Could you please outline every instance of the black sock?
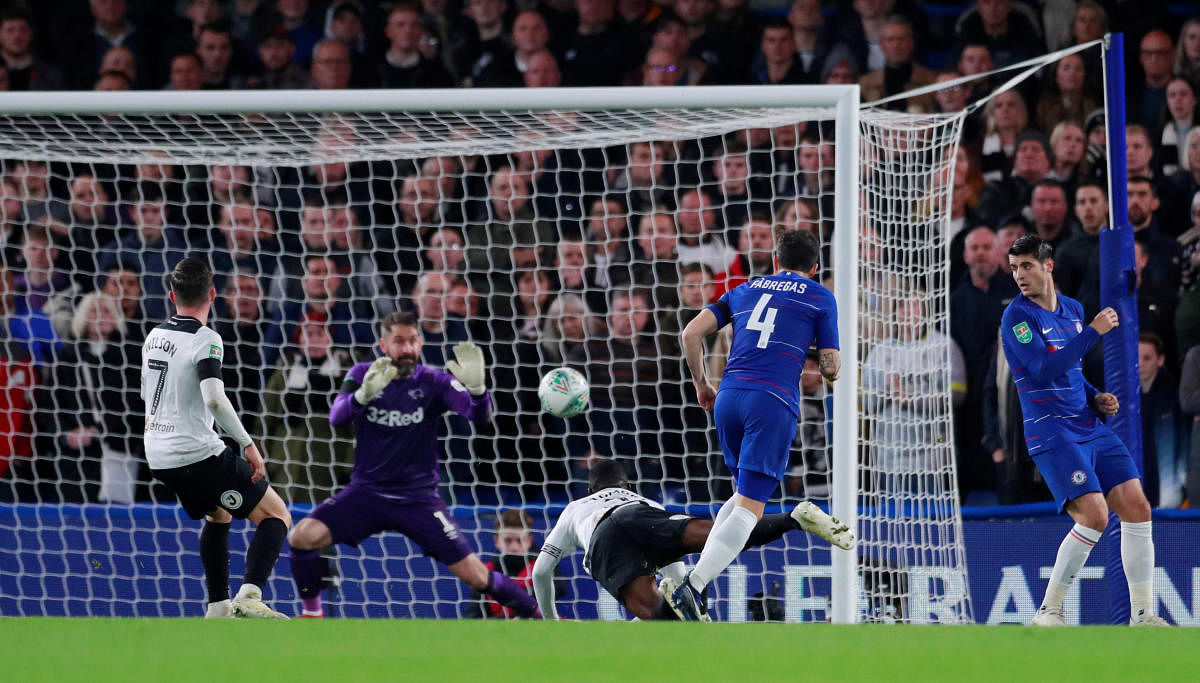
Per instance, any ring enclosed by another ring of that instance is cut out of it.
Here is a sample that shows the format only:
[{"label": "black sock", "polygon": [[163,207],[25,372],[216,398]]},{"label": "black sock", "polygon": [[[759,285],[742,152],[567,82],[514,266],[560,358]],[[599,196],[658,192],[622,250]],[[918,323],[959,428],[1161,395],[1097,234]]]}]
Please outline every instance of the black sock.
[{"label": "black sock", "polygon": [[789,513],[778,513],[763,516],[752,530],[744,549],[764,545],[780,538],[788,532],[799,528]]},{"label": "black sock", "polygon": [[287,527],[283,520],[276,518],[268,518],[260,522],[253,536],[247,551],[244,583],[252,584],[264,589],[267,580],[276,563],[287,534]]},{"label": "black sock", "polygon": [[651,615],[652,620],[680,621],[678,615],[667,604],[665,600],[659,602],[657,606],[653,608]]},{"label": "black sock", "polygon": [[200,535],[199,549],[206,582],[207,591],[210,603],[229,599],[229,561],[228,540],[231,524],[205,521]]}]

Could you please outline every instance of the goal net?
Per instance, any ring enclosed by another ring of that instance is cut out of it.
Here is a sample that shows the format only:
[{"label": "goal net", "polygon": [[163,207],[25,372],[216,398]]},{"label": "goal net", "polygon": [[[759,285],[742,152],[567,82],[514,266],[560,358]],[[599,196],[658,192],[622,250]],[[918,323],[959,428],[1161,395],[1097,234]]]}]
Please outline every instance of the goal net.
[{"label": "goal net", "polygon": [[[731,489],[710,416],[698,407],[678,341],[682,325],[725,290],[771,270],[774,230],[809,230],[822,241],[820,276],[838,294],[845,371],[832,390],[811,367],[786,480],[771,507],[785,511],[805,498],[858,523],[860,548],[845,554],[798,532],[741,556],[714,588],[715,615],[726,620],[961,622],[970,618],[951,433],[951,348],[947,336],[947,230],[959,118],[858,112],[856,88],[824,87],[603,91],[412,93],[150,93],[17,96],[0,116],[7,340],[0,526],[0,615],[199,615],[205,598],[197,550],[198,527],[148,474],[141,446],[140,345],[145,333],[171,312],[162,277],[185,254],[208,257],[216,273],[217,299],[209,323],[224,339],[225,388],[269,462],[268,476],[299,517],[347,482],[354,460],[353,432],[329,427],[329,407],[351,365],[377,355],[377,321],[394,310],[415,311],[424,333],[423,363],[440,369],[457,341],[473,340],[485,349],[495,418],[483,429],[454,416],[379,415],[397,427],[419,420],[442,419],[442,494],[480,555],[509,568],[515,551],[499,552],[496,522],[506,509],[524,512],[535,543],[550,529],[566,501],[584,493],[590,461],[616,457],[640,492],[690,514],[710,517]],[[500,616],[402,536],[391,532],[329,552],[328,612],[349,616]],[[567,422],[540,413],[536,390],[541,373],[563,364],[580,370],[590,379],[592,410]],[[621,609],[583,573],[579,555],[561,565],[560,613],[578,618],[622,618]],[[266,593],[277,607],[298,612],[285,554]],[[711,373],[718,379],[730,341],[718,334],[705,347]],[[235,525],[231,546],[234,578],[250,532]]]}]

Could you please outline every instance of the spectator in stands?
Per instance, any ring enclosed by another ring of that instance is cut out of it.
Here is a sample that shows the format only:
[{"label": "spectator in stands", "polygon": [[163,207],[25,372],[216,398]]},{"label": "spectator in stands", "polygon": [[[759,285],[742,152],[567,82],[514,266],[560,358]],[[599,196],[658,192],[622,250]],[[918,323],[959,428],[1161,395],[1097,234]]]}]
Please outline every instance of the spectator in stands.
[{"label": "spectator in stands", "polygon": [[632,255],[628,221],[628,211],[618,197],[611,196],[594,198],[590,203],[585,230],[585,242],[588,248],[588,265],[590,279],[599,287],[606,289],[629,284],[631,280],[630,267]]},{"label": "spectator in stands", "polygon": [[505,36],[505,16],[508,3],[504,0],[469,0],[465,3],[464,14],[472,19],[474,27],[461,61],[457,66],[456,72],[467,87],[471,87],[477,78],[489,66],[494,63],[512,64],[512,48]]},{"label": "spectator in stands", "polygon": [[796,53],[807,77],[807,82],[814,83],[819,81],[820,73],[831,46],[826,35],[823,13],[819,0],[793,0],[786,19],[793,31],[793,41]]},{"label": "spectator in stands", "polygon": [[315,45],[322,39],[322,32],[310,22],[309,4],[308,0],[277,0],[276,9],[283,26],[289,33],[295,46],[295,54],[292,60],[303,66],[309,64],[313,57]]},{"label": "spectator in stands", "polygon": [[992,486],[992,461],[981,445],[983,438],[983,390],[990,363],[994,360],[992,351],[1004,310],[1019,292],[1007,267],[1001,268],[1001,255],[996,252],[996,234],[988,226],[977,226],[967,231],[962,259],[967,269],[962,278],[953,284],[950,307],[950,335],[961,351],[966,373],[966,393],[962,404],[954,413],[955,441],[964,496],[969,490],[982,490]]},{"label": "spectator in stands", "polygon": [[378,221],[374,238],[376,269],[383,277],[382,293],[395,299],[408,295],[413,287],[420,269],[420,249],[432,227],[439,222],[440,195],[436,179],[414,173],[404,177],[400,183],[400,195],[397,203],[398,215],[387,222]]},{"label": "spectator in stands", "polygon": [[91,281],[96,275],[96,260],[99,255],[112,246],[118,236],[116,214],[107,189],[95,176],[87,172],[76,176],[71,182],[69,200],[51,202],[50,216],[68,227],[64,252],[60,256],[76,282],[87,291],[92,288]]},{"label": "spectator in stands", "polygon": [[[108,50],[102,57],[99,69],[99,73],[102,78],[116,74],[124,77],[126,88],[109,88],[112,89],[131,89],[137,87],[141,88],[142,83],[138,78],[139,74],[134,55],[130,49],[125,47],[115,47]],[[97,87],[96,90],[108,89]]]},{"label": "spectator in stands", "polygon": [[657,206],[668,203],[670,199],[669,188],[675,184],[669,145],[661,142],[642,141],[629,144],[627,162],[622,166],[615,165],[606,173],[606,185],[612,192],[622,194],[630,212],[634,214],[642,214]]},{"label": "spectator in stands", "polygon": [[157,184],[147,181],[138,186],[137,199],[129,208],[129,215],[136,230],[122,239],[115,248],[101,257],[99,268],[106,273],[119,261],[122,255],[136,254],[140,272],[140,285],[144,295],[142,301],[145,317],[154,325],[168,317],[168,303],[165,277],[184,256],[185,250],[182,232],[176,227],[167,224],[166,202]]},{"label": "spectator in stands", "polygon": [[1046,179],[1037,183],[1034,187],[1029,206],[1032,225],[1035,232],[1045,240],[1051,243],[1056,249],[1078,233],[1075,220],[1069,213],[1069,201],[1064,187],[1056,181]]},{"label": "spectator in stands", "polygon": [[325,37],[339,41],[349,47],[351,64],[351,87],[368,87],[373,76],[370,59],[375,53],[373,42],[364,30],[363,8],[353,0],[331,4],[326,13],[326,26]]},{"label": "spectator in stands", "polygon": [[230,88],[235,76],[232,67],[234,52],[228,25],[221,23],[207,25],[202,28],[197,41],[196,54],[200,61],[202,74],[202,88],[207,89],[225,90]]},{"label": "spectator in stands", "polygon": [[558,280],[558,289],[561,294],[570,293],[583,297],[587,302],[596,301],[601,311],[606,304],[607,289],[596,285],[596,270],[589,266],[589,246],[582,236],[567,233],[558,241],[554,264]]},{"label": "spectator in stands", "polygon": [[473,87],[516,87],[522,85],[529,58],[534,54],[546,49],[549,39],[549,33],[546,22],[539,12],[531,9],[520,12],[514,18],[509,37],[512,48],[494,54],[489,52],[491,59],[485,62],[475,61],[471,75]]},{"label": "spectator in stands", "polygon": [[726,292],[754,278],[774,273],[774,226],[769,216],[756,215],[748,217],[747,221],[737,232],[739,243],[737,254],[723,273],[715,276],[713,302]]},{"label": "spectator in stands", "polygon": [[1126,128],[1126,147],[1127,177],[1147,177],[1153,181],[1156,177],[1153,166],[1154,148],[1146,128],[1138,124],[1129,124]]},{"label": "spectator in stands", "polygon": [[1149,260],[1147,245],[1144,239],[1135,238],[1134,246],[1139,332],[1153,334],[1161,340],[1167,366],[1173,370],[1177,365],[1181,355],[1176,344],[1175,327],[1177,303],[1178,299],[1176,292],[1160,292],[1146,278],[1145,273]]},{"label": "spectator in stands", "polygon": [[715,273],[722,273],[735,256],[719,233],[718,219],[712,198],[701,188],[686,190],[679,199],[675,216],[679,237],[676,253],[680,264],[701,263],[708,266]]},{"label": "spectator in stands", "polygon": [[460,232],[452,227],[442,227],[432,233],[424,250],[422,267],[424,271],[433,271],[445,273],[452,276],[462,276],[466,274],[466,260],[464,252],[464,241]]},{"label": "spectator in stands", "polygon": [[[651,64],[650,53],[656,50],[663,50],[671,56],[669,61],[656,56],[653,63],[661,67],[672,65],[676,67],[674,72],[663,69],[656,72],[656,79],[666,80],[666,74],[674,74],[675,80],[669,84],[688,85],[696,85],[704,79],[708,66],[704,60],[690,55],[691,39],[688,27],[678,16],[670,13],[664,13],[658,22],[652,38],[651,51],[647,53],[646,64]],[[646,84],[646,75],[643,71],[643,84]]]},{"label": "spectator in stands", "polygon": [[313,86],[318,89],[345,89],[350,87],[353,75],[350,49],[345,43],[332,39],[323,39],[314,46],[312,54],[311,79]]},{"label": "spectator in stands", "polygon": [[795,230],[804,230],[821,237],[819,208],[814,200],[805,197],[786,201],[781,205],[775,215],[774,225],[778,229],[786,231]]},{"label": "spectator in stands", "polygon": [[832,456],[825,403],[827,389],[819,371],[818,350],[811,348],[807,350],[800,381],[801,394],[798,430],[791,444],[791,454],[784,484],[786,495],[808,499],[830,499],[830,465]]},{"label": "spectator in stands", "polygon": [[811,77],[805,70],[802,61],[797,53],[791,25],[780,19],[775,19],[764,24],[760,44],[763,60],[761,65],[753,69],[750,75],[750,82],[760,84],[801,84],[813,82]]},{"label": "spectator in stands", "polygon": [[529,176],[515,169],[506,166],[495,169],[489,181],[488,203],[482,214],[464,231],[468,269],[475,277],[477,288],[488,293],[510,293],[514,290],[509,271],[514,267],[513,248],[535,249],[552,242],[557,232],[555,226],[548,222],[535,220],[530,199]]},{"label": "spectator in stands", "polygon": [[236,271],[258,277],[262,286],[277,272],[281,249],[275,234],[275,226],[272,213],[267,209],[255,206],[245,199],[235,198],[234,203],[221,206],[218,230],[213,232],[211,259],[213,265],[215,286],[219,289],[224,289],[226,279]]},{"label": "spectator in stands", "polygon": [[1174,76],[1187,80],[1194,91],[1200,86],[1200,17],[1192,17],[1185,21],[1180,30],[1172,72]]},{"label": "spectator in stands", "polygon": [[68,80],[68,85],[76,89],[89,89],[98,73],[101,58],[112,47],[125,46],[133,51],[139,63],[144,63],[152,39],[150,35],[133,24],[127,17],[127,0],[89,0],[90,21],[80,21],[68,17],[74,12],[74,7],[64,7],[60,9],[61,14],[53,23],[56,53],[63,59],[64,74]]},{"label": "spectator in stands", "polygon": [[[706,306],[720,298],[724,291],[718,291],[718,284],[711,270],[706,265],[693,263],[679,267],[677,305],[672,307],[657,309],[658,348],[664,359],[664,363],[680,364],[686,362],[680,340],[680,335],[688,323]],[[686,379],[690,375],[684,371],[684,365],[680,365],[677,369],[679,377]]]},{"label": "spectator in stands", "polygon": [[8,320],[8,333],[12,340],[23,345],[38,365],[51,358],[53,351],[61,345],[60,339],[44,309],[50,297],[71,285],[68,273],[60,270],[56,266],[58,250],[48,228],[43,223],[32,223],[26,227],[21,253],[24,264],[24,272],[14,273],[14,286],[18,294]]},{"label": "spectator in stands", "polygon": [[236,274],[228,279],[216,302],[213,329],[221,335],[225,345],[222,365],[225,385],[239,415],[249,418],[260,414],[261,393],[265,380],[263,373],[263,342],[266,336],[267,324],[262,303],[262,293],[258,278],[247,274]]},{"label": "spectator in stands", "polygon": [[821,71],[821,83],[835,85],[853,85],[857,83],[861,73],[861,69],[844,45],[836,44],[831,50]]},{"label": "spectator in stands", "polygon": [[859,69],[863,73],[884,67],[885,59],[880,46],[883,26],[895,3],[885,0],[861,0],[853,3],[852,8],[844,8],[834,16],[829,29],[830,38],[833,43],[843,45]]},{"label": "spectator in stands", "polygon": [[570,86],[618,86],[624,81],[626,74],[635,68],[639,62],[642,52],[638,47],[638,38],[621,23],[614,18],[615,0],[577,0],[576,7],[578,22],[573,32],[561,36],[559,55],[562,63],[563,81]]},{"label": "spectator in stands", "polygon": [[263,363],[269,366],[274,365],[288,345],[295,342],[297,328],[306,321],[315,320],[325,325],[328,332],[339,347],[358,354],[371,346],[374,339],[371,325],[374,317],[368,301],[351,297],[349,280],[337,269],[337,262],[331,255],[311,255],[304,259],[301,286],[304,298],[284,300],[280,302],[273,326],[266,331],[263,347]]},{"label": "spectator in stands", "polygon": [[723,69],[732,82],[741,82],[733,80],[751,70],[751,64],[758,52],[757,47],[763,31],[763,23],[756,11],[752,11],[747,0],[716,0],[709,28],[702,42],[711,42],[712,45],[721,46],[721,56],[724,63]]},{"label": "spectator in stands", "polygon": [[[965,76],[973,76],[990,72],[996,68],[988,45],[981,43],[966,43],[961,46],[956,67],[957,71]],[[973,83],[970,99],[974,100],[989,93],[991,89],[991,82],[988,78],[976,79]]]},{"label": "spectator in stands", "polygon": [[[1180,161],[1186,154],[1184,143],[1188,133],[1197,123],[1197,101],[1194,90],[1188,80],[1176,76],[1168,82],[1166,94],[1168,117],[1164,123],[1159,137],[1158,160],[1164,177],[1168,178],[1180,170]],[[1196,27],[1200,32],[1200,21]]]},{"label": "spectator in stands", "polygon": [[[1180,293],[1185,296],[1200,284],[1200,191],[1192,195],[1190,202],[1190,228],[1178,236],[1178,241],[1181,246],[1181,270]],[[1196,137],[1200,139],[1200,131],[1196,131]]]},{"label": "spectator in stands", "polygon": [[672,86],[684,84],[685,75],[672,54],[663,48],[652,47],[646,54],[646,58],[641,68],[640,84],[646,86]]},{"label": "spectator in stands", "polygon": [[262,435],[263,454],[268,463],[271,480],[292,503],[320,503],[348,482],[353,462],[354,445],[352,429],[332,429],[328,417],[329,409],[343,379],[355,361],[345,349],[336,348],[325,323],[315,319],[307,319],[297,327],[293,340],[263,391],[263,415],[258,433]]},{"label": "spectator in stands", "polygon": [[751,175],[749,151],[740,140],[727,141],[722,152],[712,165],[712,173],[716,182],[713,188],[714,199],[720,206],[720,220],[727,242],[734,243],[739,239],[738,228],[743,225],[751,213],[769,213],[771,209],[771,192]]},{"label": "spectator in stands", "polygon": [[[986,223],[977,210],[980,194],[986,184],[978,167],[964,147],[960,145],[956,153],[956,161],[953,172],[953,189],[951,194],[950,211],[950,277],[949,282],[951,289],[961,278],[966,269],[962,257],[969,228]],[[1003,268],[1007,266],[1006,254],[1001,259]]]},{"label": "spectator in stands", "polygon": [[419,49],[423,33],[418,7],[404,2],[393,6],[389,14],[384,32],[389,42],[389,48],[384,55],[384,61],[379,67],[378,86],[386,88],[428,88],[451,87],[454,81],[441,63],[422,54]]},{"label": "spectator in stands", "polygon": [[1087,89],[1085,65],[1083,58],[1077,54],[1065,55],[1055,63],[1051,78],[1046,79],[1038,105],[1036,118],[1037,126],[1041,131],[1053,131],[1058,124],[1064,121],[1082,121],[1088,113],[1097,108],[1097,101]]},{"label": "spectator in stands", "polygon": [[138,473],[138,459],[142,457],[141,438],[144,419],[140,396],[140,364],[137,346],[122,343],[125,324],[118,304],[101,292],[93,292],[82,299],[72,322],[73,342],[66,345],[51,368],[41,391],[37,418],[40,430],[54,436],[57,454],[34,465],[44,484],[41,492],[43,501],[133,503]]},{"label": "spectator in stands", "polygon": [[[926,396],[950,394],[956,407],[965,398],[966,378],[963,356],[954,341],[931,327],[928,316],[924,311],[924,291],[915,288],[896,302],[891,335],[870,349],[863,366],[863,384],[865,391],[864,413],[871,420],[872,464],[888,472],[887,491],[928,490],[931,476],[921,454],[931,444],[949,441],[953,435],[938,432],[942,428],[930,418]],[[944,359],[948,349],[952,361],[948,387],[945,383]]]},{"label": "spectator in stands", "polygon": [[1141,333],[1139,337],[1138,348],[1144,478],[1147,499],[1154,508],[1177,508],[1184,500],[1190,450],[1190,420],[1186,420],[1180,406],[1181,390],[1180,383],[1174,372],[1167,367],[1163,340],[1153,333]]},{"label": "spectator in stands", "polygon": [[1200,189],[1200,126],[1188,131],[1184,139],[1179,160],[1180,169],[1162,184],[1162,191],[1167,204],[1162,221],[1164,230],[1169,234],[1178,235],[1192,225],[1192,220],[1185,212],[1190,206],[1195,193]]},{"label": "spectator in stands", "polygon": [[550,363],[564,363],[569,357],[585,355],[584,345],[593,340],[603,338],[605,331],[603,320],[595,315],[581,296],[568,292],[557,295],[547,309],[542,323],[540,340],[542,356]]},{"label": "spectator in stands", "polygon": [[1076,4],[1068,42],[1072,45],[1078,45],[1100,39],[1109,31],[1107,14],[1102,6],[1093,0],[1079,0]]},{"label": "spectator in stands", "polygon": [[1187,507],[1194,507],[1195,501],[1200,500],[1200,345],[1192,345],[1187,352],[1180,375],[1179,400],[1183,414],[1192,416],[1190,431],[1190,444],[1184,494]]},{"label": "spectator in stands", "polygon": [[[516,583],[532,593],[532,569],[541,549],[534,544],[532,531],[534,522],[528,513],[517,509],[504,509],[496,516],[494,533],[492,539],[497,552],[496,556],[483,558],[484,564],[489,571],[497,571],[513,579]],[[512,610],[501,605],[479,591],[473,591],[461,616],[467,619],[514,619]],[[567,595],[569,588],[567,580],[556,574],[554,585],[554,599],[558,600]]]},{"label": "spectator in stands", "polygon": [[326,205],[319,199],[313,198],[308,201],[302,211],[301,232],[298,247],[286,250],[281,254],[279,270],[272,279],[269,298],[275,301],[303,299],[302,274],[304,260],[311,255],[327,256],[334,260],[338,272],[345,278],[351,296],[370,310],[379,293],[378,275],[371,254],[364,248],[363,231],[357,226],[354,211],[348,205]]},{"label": "spectator in stands", "polygon": [[1180,274],[1180,245],[1176,240],[1167,235],[1155,217],[1160,205],[1156,187],[1150,179],[1143,177],[1131,177],[1127,182],[1129,220],[1134,228],[1136,238],[1144,243],[1149,261],[1144,279],[1149,287],[1166,295],[1172,295],[1179,290]]},{"label": "spectator in stands", "polygon": [[1036,469],[1025,444],[1023,416],[1018,397],[1018,390],[1013,380],[1011,370],[1003,353],[998,352],[998,339],[992,350],[984,387],[983,413],[984,433],[983,447],[991,456],[995,469],[996,490],[998,503],[1008,505],[1050,499],[1050,495],[1040,477],[1035,475]]},{"label": "spectator in stands", "polygon": [[46,162],[37,160],[18,160],[11,166],[10,177],[16,185],[17,195],[22,204],[20,218],[24,221],[32,221],[40,219],[48,215],[50,209],[51,197],[49,190],[50,171]]},{"label": "spectator in stands", "polygon": [[338,69],[336,65],[325,63],[318,65],[317,60],[313,60],[312,76],[293,60],[295,49],[290,33],[281,26],[276,26],[263,34],[256,48],[261,68],[235,80],[235,87],[255,89],[302,89],[311,87],[317,74],[325,79],[325,88],[335,87],[328,84],[335,81],[330,72],[336,77],[342,71],[349,73],[349,68]]},{"label": "spectator in stands", "polygon": [[[1047,179],[1051,167],[1052,159],[1050,145],[1044,135],[1034,130],[1029,130],[1022,133],[1015,141],[1012,171],[1006,180],[990,181],[980,193],[978,210],[986,218],[994,220],[999,216],[1005,215],[1016,208],[1028,205],[1036,185]],[[1062,209],[1065,216],[1065,199]]]},{"label": "spectator in stands", "polygon": [[426,272],[419,277],[412,296],[424,340],[422,355],[422,364],[438,368],[444,367],[447,358],[452,358],[451,349],[454,343],[468,340],[467,329],[464,321],[447,315],[445,308],[445,299],[450,287],[451,278],[443,273],[433,272]]},{"label": "spectator in stands", "polygon": [[539,50],[528,57],[523,79],[525,86],[530,88],[557,87],[562,84],[562,74],[554,55],[548,50]]},{"label": "spectator in stands", "polygon": [[1054,278],[1056,285],[1062,293],[1079,301],[1083,306],[1085,316],[1090,313],[1093,317],[1100,309],[1100,293],[1099,232],[1107,224],[1109,207],[1107,193],[1103,185],[1089,180],[1076,189],[1074,210],[1082,230],[1055,251]]},{"label": "spectator in stands", "polygon": [[201,30],[208,25],[221,21],[223,11],[222,4],[216,0],[187,0],[183,17],[170,17],[175,24],[169,28],[161,46],[167,53],[159,55],[163,58],[168,57],[172,53],[185,52],[191,52],[195,50]]},{"label": "spectator in stands", "polygon": [[1132,123],[1139,123],[1147,129],[1153,129],[1160,124],[1166,109],[1166,88],[1171,77],[1171,69],[1174,56],[1174,45],[1169,35],[1162,30],[1152,30],[1143,37],[1140,43],[1139,59],[1143,78],[1132,78],[1127,86],[1128,100],[1128,120]]},{"label": "spectator in stands", "polygon": [[1052,148],[1053,165],[1048,177],[1058,181],[1069,191],[1073,191],[1083,177],[1085,165],[1085,136],[1082,127],[1074,121],[1062,121],[1054,127],[1050,136],[1050,144]]},{"label": "spectator in stands", "polygon": [[1010,173],[1016,149],[1016,139],[1028,127],[1028,111],[1023,97],[1015,90],[1009,90],[998,95],[988,101],[984,108],[986,124],[981,156],[981,167],[985,180],[992,182],[1006,178]]},{"label": "spectator in stands", "polygon": [[43,60],[34,53],[32,48],[34,35],[31,17],[28,12],[18,5],[6,9],[0,15],[0,58],[7,71],[9,91],[21,91],[62,90],[64,85],[62,74],[59,68]]},{"label": "spectator in stands", "polygon": [[957,27],[960,44],[981,44],[987,46],[997,67],[1004,67],[1041,54],[1045,49],[1036,21],[1027,11],[1025,5],[1016,5],[1010,0],[981,0],[976,2],[975,7],[962,16]]},{"label": "spectator in stands", "polygon": [[822,140],[819,134],[807,133],[802,136],[797,153],[797,160],[799,171],[799,182],[794,192],[797,196],[816,199],[827,210],[826,215],[832,215],[832,197],[834,186],[834,169],[832,164],[824,163],[832,151],[832,145]]},{"label": "spectator in stands", "polygon": [[170,65],[169,79],[165,89],[178,90],[200,90],[204,84],[204,75],[202,61],[195,53],[182,53],[171,58]]},{"label": "spectator in stands", "polygon": [[675,218],[667,211],[660,207],[638,217],[636,241],[634,248],[633,277],[635,282],[649,292],[655,310],[670,309],[678,304],[676,292],[679,279],[679,269],[676,250],[679,243]]},{"label": "spectator in stands", "polygon": [[123,73],[115,71],[109,71],[101,73],[92,90],[99,91],[126,91],[132,89],[132,83]]},{"label": "spectator in stands", "polygon": [[[883,67],[870,71],[859,79],[863,102],[869,102],[934,83],[935,74],[914,61],[915,47],[912,24],[902,15],[891,15],[884,21],[880,34],[879,44],[884,60]],[[928,95],[890,103],[886,108],[914,112],[932,112],[932,102]]]},{"label": "spectator in stands", "polygon": [[[644,292],[620,290],[613,294],[607,319],[610,335],[609,339],[594,339],[570,357],[570,362],[577,367],[584,367],[591,386],[592,409],[584,415],[573,419],[568,438],[568,449],[579,468],[587,469],[590,453],[626,461],[626,469],[639,482],[661,481],[658,442],[659,424],[657,412],[662,371],[657,350],[649,334],[652,315],[649,298]],[[652,484],[642,483],[648,494]]]}]

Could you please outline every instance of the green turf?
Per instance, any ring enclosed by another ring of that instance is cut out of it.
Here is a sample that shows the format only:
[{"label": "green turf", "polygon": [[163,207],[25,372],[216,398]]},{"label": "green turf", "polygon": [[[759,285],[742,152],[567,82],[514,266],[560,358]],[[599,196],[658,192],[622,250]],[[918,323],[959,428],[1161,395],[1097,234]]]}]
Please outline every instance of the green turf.
[{"label": "green turf", "polygon": [[871,681],[949,680],[1027,683],[1034,681],[1088,681],[1193,680],[1200,651],[1200,630],[1091,627],[1048,630],[1017,627],[850,626],[759,624],[691,624],[374,620],[263,622],[168,619],[0,619],[0,681],[203,681],[210,683],[244,680],[348,683],[371,680],[487,681],[599,680],[776,681],[790,680]]}]

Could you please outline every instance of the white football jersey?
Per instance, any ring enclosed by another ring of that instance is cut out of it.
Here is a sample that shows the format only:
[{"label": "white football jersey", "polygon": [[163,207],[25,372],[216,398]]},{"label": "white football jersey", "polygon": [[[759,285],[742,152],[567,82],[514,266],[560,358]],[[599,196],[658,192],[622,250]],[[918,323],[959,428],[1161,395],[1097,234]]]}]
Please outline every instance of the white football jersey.
[{"label": "white football jersey", "polygon": [[175,315],[147,334],[142,351],[141,395],[146,408],[144,442],[146,457],[151,469],[171,469],[191,464],[220,453],[226,447],[213,427],[214,419],[201,394],[200,382],[207,377],[220,377],[220,366],[223,354],[223,342],[217,333],[194,318]]},{"label": "white football jersey", "polygon": [[659,503],[624,488],[607,488],[583,498],[573,501],[566,507],[542,546],[542,551],[560,559],[577,548],[589,549],[591,538],[600,520],[609,509],[633,503],[643,503],[659,509],[664,509]]}]

